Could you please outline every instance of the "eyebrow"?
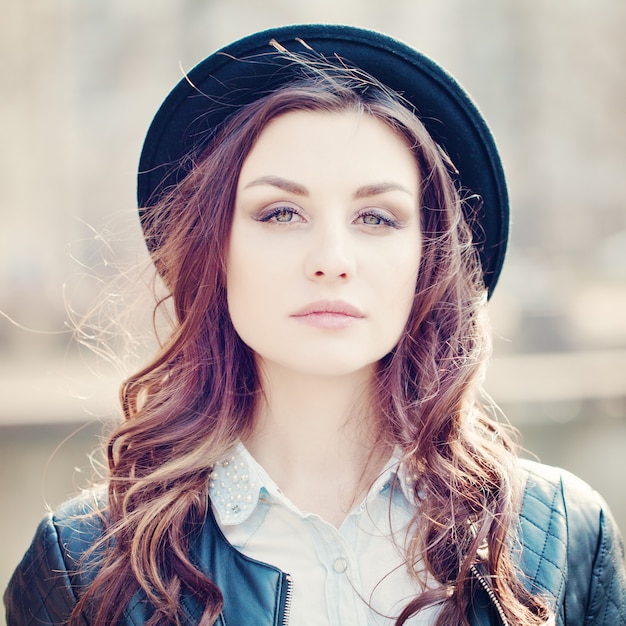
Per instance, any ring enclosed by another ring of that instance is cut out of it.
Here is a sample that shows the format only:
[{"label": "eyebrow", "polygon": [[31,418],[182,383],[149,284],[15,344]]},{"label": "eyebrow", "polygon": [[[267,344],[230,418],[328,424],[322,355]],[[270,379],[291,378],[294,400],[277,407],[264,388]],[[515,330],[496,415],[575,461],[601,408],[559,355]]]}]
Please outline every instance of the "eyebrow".
[{"label": "eyebrow", "polygon": [[[295,182],[276,176],[263,176],[253,180],[244,187],[248,188],[256,186],[268,185],[276,187],[284,191],[292,193],[299,196],[309,196],[309,192],[307,188]],[[406,187],[398,183],[390,182],[383,182],[364,186],[357,189],[354,194],[355,199],[371,197],[394,191],[399,191],[407,194],[412,197],[415,195]]]},{"label": "eyebrow", "polygon": [[399,183],[389,182],[384,182],[376,184],[368,185],[361,187],[355,192],[354,197],[357,199],[371,197],[393,191],[399,191],[412,196],[414,195],[409,189]]},{"label": "eyebrow", "polygon": [[256,186],[268,185],[276,187],[284,191],[292,193],[295,195],[304,196],[308,196],[309,192],[305,187],[299,184],[277,176],[263,176],[253,180],[245,186],[245,189]]}]

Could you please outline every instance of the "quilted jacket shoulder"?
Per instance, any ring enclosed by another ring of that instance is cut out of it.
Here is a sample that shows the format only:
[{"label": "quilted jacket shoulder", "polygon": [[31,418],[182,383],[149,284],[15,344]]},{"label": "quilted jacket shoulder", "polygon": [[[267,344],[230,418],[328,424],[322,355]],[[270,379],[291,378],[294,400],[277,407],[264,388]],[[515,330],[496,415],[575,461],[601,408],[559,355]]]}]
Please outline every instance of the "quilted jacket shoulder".
[{"label": "quilted jacket shoulder", "polygon": [[[67,502],[54,513],[49,513],[39,525],[32,543],[14,573],[4,594],[7,626],[51,626],[66,623],[82,592],[96,576],[101,551],[99,543],[104,534],[103,500],[99,494],[86,493]],[[211,512],[199,533],[191,540],[191,556],[201,570],[216,582],[225,596],[224,608],[214,626],[235,626],[251,624],[258,626],[279,626],[281,612],[286,602],[286,575],[276,568],[249,558],[232,547],[224,538]],[[154,607],[140,589],[132,597],[116,626],[139,626],[146,623],[154,614]],[[185,626],[197,625],[204,610],[199,598],[184,588],[181,599]],[[84,626],[90,623],[83,617]],[[247,601],[240,602],[244,595]]]},{"label": "quilted jacket shoulder", "polygon": [[86,555],[92,563],[98,558],[95,545],[102,535],[102,518],[97,513],[101,505],[93,494],[84,494],[67,502],[54,513],[49,513],[39,524],[32,543],[15,571],[4,596],[7,625],[49,625],[66,623],[77,601],[77,595],[93,579],[94,571],[86,566]]},{"label": "quilted jacket shoulder", "polygon": [[623,544],[615,521],[601,496],[580,479],[566,471],[530,462],[521,463],[528,476],[520,519],[522,548],[521,563],[528,585],[533,592],[541,594],[555,610],[558,626],[626,626],[626,573]]}]

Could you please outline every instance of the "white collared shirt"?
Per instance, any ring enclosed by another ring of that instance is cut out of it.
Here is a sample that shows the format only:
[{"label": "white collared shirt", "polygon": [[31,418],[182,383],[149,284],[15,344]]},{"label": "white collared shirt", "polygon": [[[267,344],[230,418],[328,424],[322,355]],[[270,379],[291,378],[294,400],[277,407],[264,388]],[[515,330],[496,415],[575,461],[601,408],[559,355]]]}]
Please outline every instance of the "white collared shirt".
[{"label": "white collared shirt", "polygon": [[[230,456],[216,465],[211,476],[209,492],[219,526],[231,545],[247,556],[277,567],[291,576],[293,591],[289,626],[391,626],[400,612],[422,589],[409,574],[402,553],[406,538],[406,530],[415,510],[412,484],[394,455],[362,503],[349,514],[338,529],[317,515],[301,511],[280,490],[276,484],[240,442]],[[433,626],[439,610],[436,606],[422,611],[407,622],[407,626]],[[400,488],[391,488],[396,475]]]}]

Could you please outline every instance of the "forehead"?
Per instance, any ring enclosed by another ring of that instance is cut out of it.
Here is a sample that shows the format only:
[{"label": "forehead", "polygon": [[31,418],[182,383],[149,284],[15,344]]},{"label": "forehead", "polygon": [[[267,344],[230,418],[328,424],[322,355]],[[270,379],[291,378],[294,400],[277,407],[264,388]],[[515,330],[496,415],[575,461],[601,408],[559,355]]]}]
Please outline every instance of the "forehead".
[{"label": "forehead", "polygon": [[358,177],[359,173],[365,177],[378,177],[386,179],[390,177],[419,178],[416,158],[406,138],[384,121],[366,112],[348,110],[339,112],[317,111],[294,111],[282,114],[270,121],[260,134],[243,164],[241,178],[262,174],[275,174],[288,175],[292,172],[305,176],[312,175],[317,171],[338,172],[345,176]]}]

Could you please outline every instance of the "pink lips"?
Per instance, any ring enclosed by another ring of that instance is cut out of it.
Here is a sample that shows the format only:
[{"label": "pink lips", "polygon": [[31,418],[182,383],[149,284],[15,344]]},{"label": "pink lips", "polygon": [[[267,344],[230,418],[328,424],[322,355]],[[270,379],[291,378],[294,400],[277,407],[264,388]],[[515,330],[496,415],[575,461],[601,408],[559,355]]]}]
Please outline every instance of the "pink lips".
[{"label": "pink lips", "polygon": [[310,325],[324,329],[342,329],[350,326],[359,320],[364,319],[365,315],[357,308],[343,301],[318,301],[307,305],[289,316]]}]

